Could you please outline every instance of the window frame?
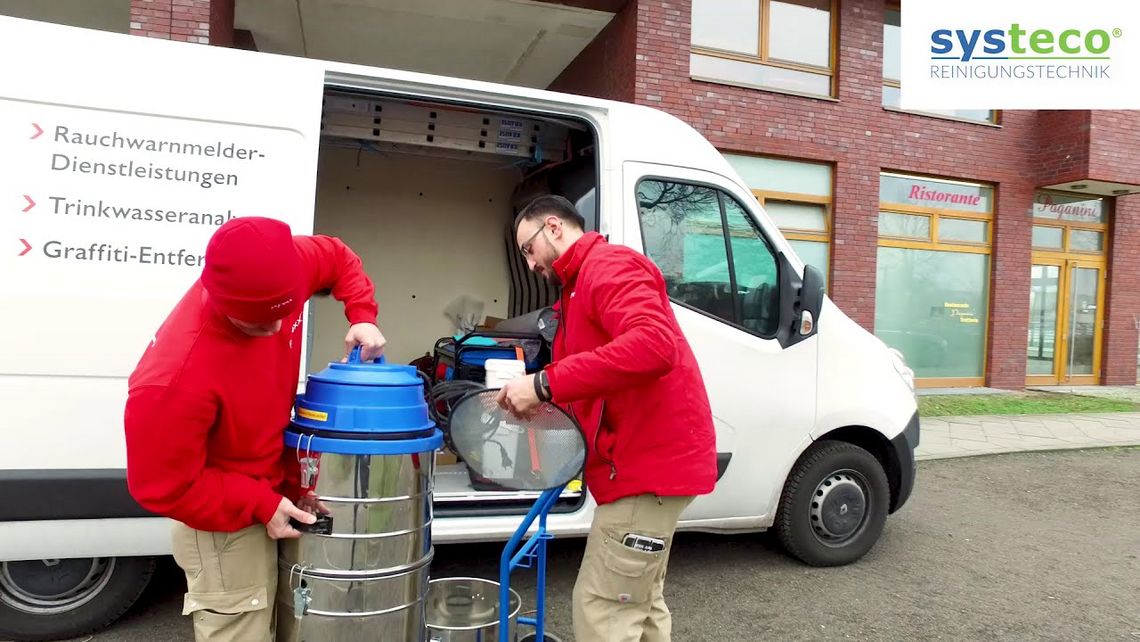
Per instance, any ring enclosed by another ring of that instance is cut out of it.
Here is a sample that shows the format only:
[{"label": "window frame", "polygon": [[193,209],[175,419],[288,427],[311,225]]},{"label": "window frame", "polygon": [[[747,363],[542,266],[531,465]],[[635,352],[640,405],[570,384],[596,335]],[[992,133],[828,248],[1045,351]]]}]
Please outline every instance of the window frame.
[{"label": "window frame", "polygon": [[785,228],[777,225],[785,239],[790,240],[812,241],[828,243],[830,256],[830,247],[833,228],[833,198],[829,196],[821,196],[806,194],[756,189],[751,189],[752,193],[761,207],[767,209],[766,204],[768,200],[809,205],[823,205],[825,214],[823,230],[810,230],[794,228]]},{"label": "window frame", "polygon": [[[930,217],[930,234],[926,240],[909,237],[884,236],[878,229],[878,217],[876,217],[877,248],[883,247],[914,250],[977,254],[988,255],[986,280],[989,284],[982,348],[981,377],[916,377],[916,386],[920,388],[984,385],[989,366],[990,352],[989,345],[990,331],[993,321],[993,280],[995,272],[993,257],[994,225],[996,218],[998,185],[939,177],[904,173],[882,170],[879,178],[886,175],[913,180],[966,182],[990,188],[992,196],[989,202],[989,212],[974,212],[908,204],[879,201],[879,212],[926,216]],[[941,242],[938,233],[938,222],[942,218],[982,221],[987,223],[986,241],[982,243],[972,243],[963,241]]]},{"label": "window frame", "polygon": [[[725,243],[726,257],[730,288],[733,292],[733,313],[736,319],[725,319],[705,310],[677,299],[667,292],[670,302],[685,308],[708,318],[762,339],[778,341],[780,305],[782,300],[780,287],[783,277],[782,266],[777,249],[765,233],[755,216],[755,212],[751,210],[724,187],[712,182],[688,179],[680,179],[658,174],[644,174],[639,176],[634,184],[633,194],[635,201],[638,231],[644,255],[661,269],[652,255],[645,237],[641,204],[636,200],[638,192],[643,182],[650,181],[665,183],[678,183],[694,187],[701,187],[713,190],[716,195],[721,225],[721,232]],[[777,323],[770,334],[764,334],[738,323],[738,319],[743,316],[741,295],[736,286],[736,268],[733,258],[731,238],[727,223],[727,214],[724,203],[726,197],[732,199],[746,215],[748,224],[769,253],[775,266],[776,274],[774,288],[777,310]]]},{"label": "window frame", "polygon": [[[1107,257],[1110,242],[1110,225],[1113,215],[1113,202],[1109,197],[1093,194],[1081,194],[1077,192],[1066,192],[1057,190],[1037,189],[1034,193],[1034,205],[1036,205],[1038,195],[1050,195],[1068,198],[1085,196],[1096,197],[1100,200],[1104,209],[1105,222],[1095,222],[1070,221],[1062,219],[1049,219],[1031,216],[1031,225],[1035,227],[1050,227],[1062,230],[1062,246],[1058,248],[1047,248],[1035,246],[1031,246],[1032,251],[1040,253],[1067,254],[1092,258],[1103,258]],[[1070,239],[1073,230],[1093,231],[1102,233],[1103,246],[1101,250],[1092,250],[1072,249]]]},{"label": "window frame", "polygon": [[[805,230],[793,228],[783,228],[773,221],[781,234],[787,241],[798,241],[822,243],[826,245],[829,273],[833,260],[833,196],[825,196],[758,189],[751,189],[752,193],[761,207],[767,210],[766,206],[767,200],[814,205],[822,205],[824,209],[824,230]],[[832,279],[828,273],[826,281],[826,294],[831,295]],[[834,182],[834,171],[832,171],[832,179]]]},{"label": "window frame", "polygon": [[[768,91],[816,97],[836,98],[838,91],[837,83],[839,54],[839,29],[838,12],[839,0],[830,0],[829,17],[829,68],[807,64],[771,59],[769,49],[770,39],[766,36],[770,28],[770,7],[772,0],[752,0],[760,4],[759,37],[760,49],[755,57],[737,52],[692,44],[690,37],[690,54],[706,56],[829,77],[829,92],[825,96],[761,85],[746,85],[750,87],[760,87],[762,91]],[[738,83],[725,79],[711,82],[718,82],[735,86],[746,86]],[[692,19],[690,14],[690,29]]]},{"label": "window frame", "polygon": [[[880,95],[880,104],[885,111],[942,119],[971,124],[996,127],[1002,127],[1002,110],[989,110],[989,118],[985,120],[978,120],[964,117],[917,110],[908,110],[884,104],[884,99]],[[885,12],[894,10],[900,12],[901,19],[901,0],[886,0],[884,7],[884,15],[882,21],[884,29],[887,23]],[[888,79],[883,74],[882,81],[882,87],[889,87],[901,90],[901,80]],[[885,48],[883,53],[884,59],[886,55]],[[883,68],[885,73],[885,64]]]}]

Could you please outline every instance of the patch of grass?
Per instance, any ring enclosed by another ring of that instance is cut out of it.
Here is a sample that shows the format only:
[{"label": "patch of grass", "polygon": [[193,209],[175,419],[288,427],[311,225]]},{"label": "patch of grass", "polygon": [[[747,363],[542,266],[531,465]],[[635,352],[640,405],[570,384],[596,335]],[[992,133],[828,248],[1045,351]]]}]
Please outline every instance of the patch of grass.
[{"label": "patch of grass", "polygon": [[965,395],[924,395],[918,397],[920,416],[927,416],[1046,414],[1091,412],[1123,412],[1140,411],[1140,405],[1126,401],[1068,394],[1036,392]]}]

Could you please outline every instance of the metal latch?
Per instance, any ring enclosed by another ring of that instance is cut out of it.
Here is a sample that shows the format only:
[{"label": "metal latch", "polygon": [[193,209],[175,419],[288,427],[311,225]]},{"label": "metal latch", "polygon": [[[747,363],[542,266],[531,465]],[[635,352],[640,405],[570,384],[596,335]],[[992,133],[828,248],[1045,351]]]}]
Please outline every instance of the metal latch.
[{"label": "metal latch", "polygon": [[311,594],[312,590],[304,582],[304,577],[305,567],[301,567],[294,565],[290,571],[290,586],[292,586],[292,580],[294,572],[300,569],[298,585],[293,590],[293,606],[294,616],[296,620],[301,620],[307,612],[312,600]]}]

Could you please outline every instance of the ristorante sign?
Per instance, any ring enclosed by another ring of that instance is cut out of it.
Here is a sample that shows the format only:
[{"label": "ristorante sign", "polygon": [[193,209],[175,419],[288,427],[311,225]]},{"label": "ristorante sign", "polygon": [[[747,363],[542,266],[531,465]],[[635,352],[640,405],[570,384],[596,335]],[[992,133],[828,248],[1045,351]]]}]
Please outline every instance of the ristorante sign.
[{"label": "ristorante sign", "polygon": [[882,174],[880,181],[880,199],[882,203],[918,206],[929,208],[965,211],[983,213],[992,211],[992,188],[986,185],[930,179],[891,174]]}]

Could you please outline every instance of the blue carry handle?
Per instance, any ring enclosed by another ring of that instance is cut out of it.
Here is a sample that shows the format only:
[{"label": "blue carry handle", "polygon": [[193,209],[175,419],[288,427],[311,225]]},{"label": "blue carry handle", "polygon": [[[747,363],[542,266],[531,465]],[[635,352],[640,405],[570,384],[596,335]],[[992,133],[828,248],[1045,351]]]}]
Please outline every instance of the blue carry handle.
[{"label": "blue carry handle", "polygon": [[[361,360],[361,354],[362,348],[358,343],[351,351],[348,359],[348,363],[356,364],[363,363]],[[374,359],[371,363],[384,364],[386,363],[385,355],[381,354],[378,358]]]}]

